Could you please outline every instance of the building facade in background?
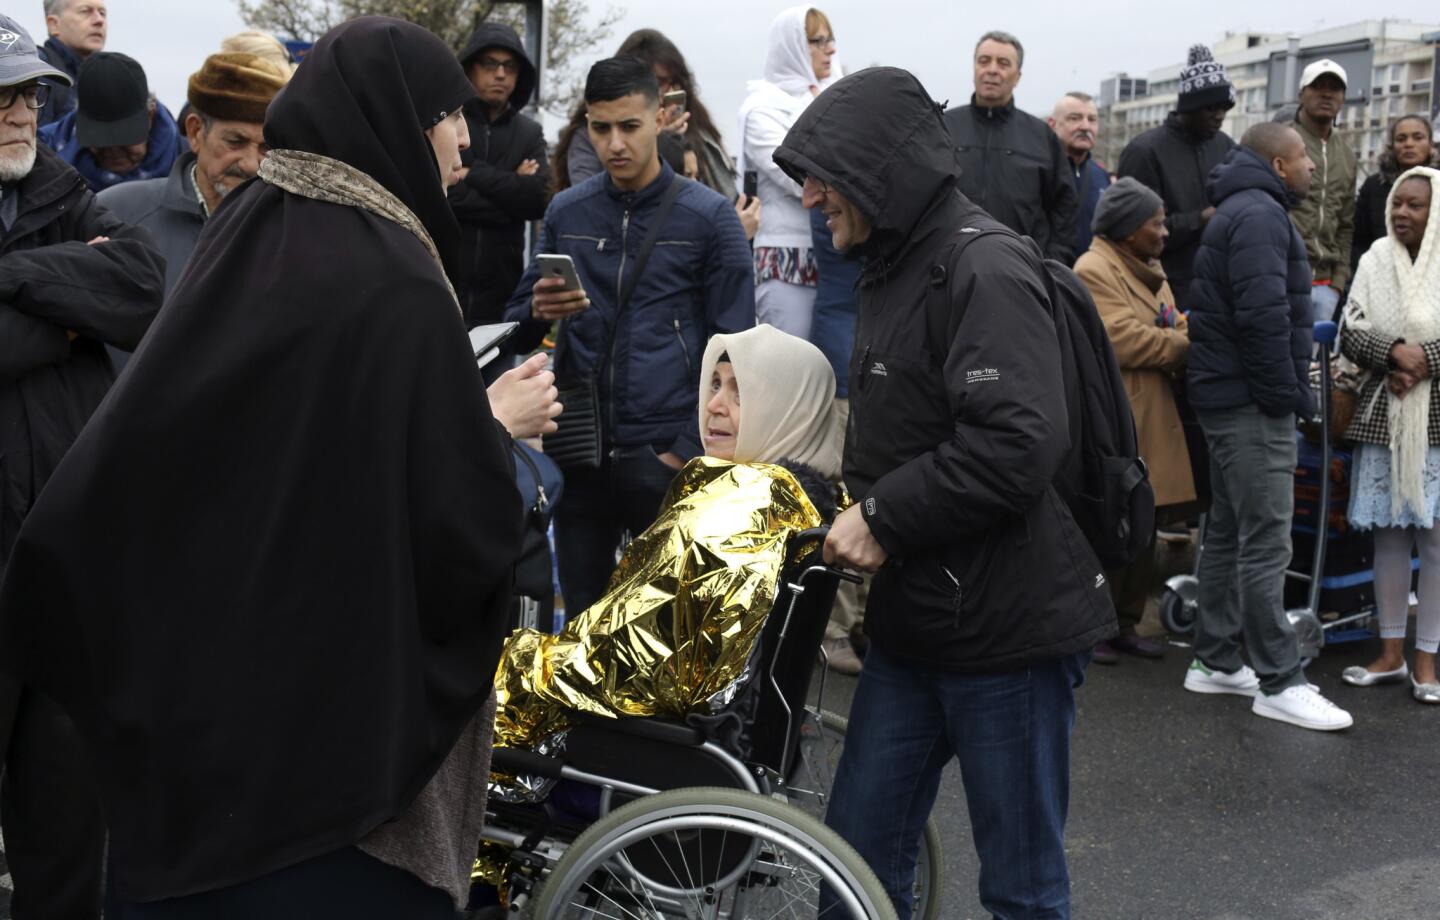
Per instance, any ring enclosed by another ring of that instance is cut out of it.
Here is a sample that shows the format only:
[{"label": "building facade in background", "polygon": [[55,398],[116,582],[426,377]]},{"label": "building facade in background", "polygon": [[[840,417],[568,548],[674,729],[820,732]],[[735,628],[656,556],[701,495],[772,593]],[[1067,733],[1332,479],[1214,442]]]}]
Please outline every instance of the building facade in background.
[{"label": "building facade in background", "polygon": [[[1284,107],[1296,105],[1300,72],[1311,62],[1327,57],[1340,63],[1350,76],[1345,105],[1336,125],[1357,156],[1362,176],[1375,170],[1375,158],[1384,148],[1389,124],[1403,114],[1440,110],[1440,95],[1434,86],[1440,77],[1440,27],[1397,20],[1368,20],[1296,36],[1276,33],[1243,32],[1229,34],[1211,47],[1216,60],[1223,64],[1235,89],[1236,103],[1222,128],[1237,140],[1251,125],[1274,118]],[[1095,158],[1113,169],[1125,144],[1141,132],[1162,124],[1177,102],[1182,61],[1137,78],[1121,72],[1102,81],[1098,95],[1101,123]]]}]

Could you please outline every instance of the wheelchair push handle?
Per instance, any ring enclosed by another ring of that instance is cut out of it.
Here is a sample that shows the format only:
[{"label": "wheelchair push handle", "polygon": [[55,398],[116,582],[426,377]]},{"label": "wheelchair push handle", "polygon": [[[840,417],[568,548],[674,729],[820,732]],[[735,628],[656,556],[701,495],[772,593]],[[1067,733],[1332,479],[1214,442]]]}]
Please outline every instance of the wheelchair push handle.
[{"label": "wheelchair push handle", "polygon": [[[796,545],[800,545],[813,541],[823,544],[829,533],[828,525],[804,530],[796,533],[792,538]],[[826,565],[822,567],[829,573],[834,575],[840,579],[858,585],[863,583],[863,578],[857,574],[832,566]]]}]

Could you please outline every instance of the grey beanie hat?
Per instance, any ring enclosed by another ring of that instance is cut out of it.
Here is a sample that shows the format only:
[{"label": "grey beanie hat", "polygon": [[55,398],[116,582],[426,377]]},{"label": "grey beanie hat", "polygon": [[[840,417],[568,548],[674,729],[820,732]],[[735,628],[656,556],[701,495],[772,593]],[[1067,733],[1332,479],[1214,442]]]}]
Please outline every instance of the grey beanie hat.
[{"label": "grey beanie hat", "polygon": [[1091,226],[1093,233],[1113,241],[1124,240],[1132,235],[1162,207],[1163,201],[1158,194],[1132,177],[1123,177],[1110,186],[1102,195],[1098,201]]}]

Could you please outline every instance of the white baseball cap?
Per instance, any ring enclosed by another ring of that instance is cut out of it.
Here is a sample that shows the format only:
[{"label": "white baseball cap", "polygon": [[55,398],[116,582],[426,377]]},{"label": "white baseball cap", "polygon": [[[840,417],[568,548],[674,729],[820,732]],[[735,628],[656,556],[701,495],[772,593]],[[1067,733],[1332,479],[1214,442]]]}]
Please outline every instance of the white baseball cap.
[{"label": "white baseball cap", "polygon": [[1310,85],[1323,75],[1328,74],[1336,76],[1342,83],[1348,87],[1348,75],[1342,66],[1330,59],[1321,59],[1310,64],[1305,68],[1301,76],[1300,87],[1302,89]]}]

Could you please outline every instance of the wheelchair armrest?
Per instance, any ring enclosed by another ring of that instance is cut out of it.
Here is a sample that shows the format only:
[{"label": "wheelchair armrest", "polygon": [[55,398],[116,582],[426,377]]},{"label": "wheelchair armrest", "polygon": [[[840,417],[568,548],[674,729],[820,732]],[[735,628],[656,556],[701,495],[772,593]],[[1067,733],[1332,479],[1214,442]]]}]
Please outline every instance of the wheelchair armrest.
[{"label": "wheelchair armrest", "polygon": [[565,765],[561,760],[521,749],[497,747],[493,749],[491,764],[492,772],[513,775],[536,775],[558,780]]},{"label": "wheelchair armrest", "polygon": [[691,747],[702,746],[707,740],[701,732],[687,725],[654,717],[624,717],[613,719],[582,713],[574,713],[572,718],[588,727],[624,734],[670,744]]}]

